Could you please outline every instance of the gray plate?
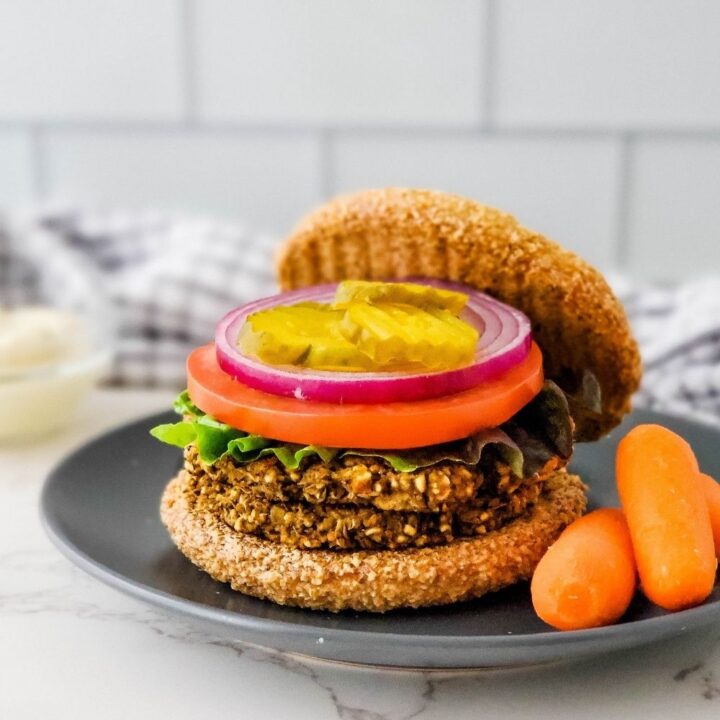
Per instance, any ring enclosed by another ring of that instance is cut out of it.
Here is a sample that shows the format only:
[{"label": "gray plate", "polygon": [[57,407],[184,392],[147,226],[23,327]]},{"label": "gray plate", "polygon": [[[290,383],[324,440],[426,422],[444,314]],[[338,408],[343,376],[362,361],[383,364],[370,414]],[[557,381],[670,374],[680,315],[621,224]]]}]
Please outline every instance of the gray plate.
[{"label": "gray plate", "polygon": [[[430,609],[396,611],[382,615],[347,613],[336,614],[290,608],[240,595],[197,569],[176,550],[157,516],[162,487],[180,466],[179,452],[152,439],[147,430],[157,423],[171,421],[172,416],[166,412],[120,428],[87,443],[62,462],[48,478],[42,496],[42,517],[51,539],[69,559],[98,579],[128,594],[201,623],[216,635],[330,660],[377,665],[426,668],[456,668],[513,666],[567,659],[637,645],[720,620],[720,585],[703,606],[673,614],[663,612],[638,595],[621,623],[611,627],[562,633],[551,631],[534,614],[525,583],[474,601]],[[613,475],[615,445],[620,437],[635,423],[659,422],[677,431],[692,444],[705,471],[720,477],[720,432],[692,422],[639,410],[607,439],[578,447],[572,466],[591,487],[591,506],[617,504]]]}]

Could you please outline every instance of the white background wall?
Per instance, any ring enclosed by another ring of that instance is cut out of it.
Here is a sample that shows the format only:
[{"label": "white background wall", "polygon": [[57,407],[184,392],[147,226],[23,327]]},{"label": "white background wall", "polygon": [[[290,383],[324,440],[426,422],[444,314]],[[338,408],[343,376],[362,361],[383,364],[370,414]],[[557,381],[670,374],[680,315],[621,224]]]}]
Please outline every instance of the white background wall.
[{"label": "white background wall", "polygon": [[456,191],[502,207],[605,268],[619,266],[648,277],[671,278],[720,270],[720,1],[703,0],[0,0],[0,206],[60,200],[133,209],[151,207],[243,218],[252,226],[284,233],[304,211],[327,196],[360,187],[394,184],[427,186]]}]

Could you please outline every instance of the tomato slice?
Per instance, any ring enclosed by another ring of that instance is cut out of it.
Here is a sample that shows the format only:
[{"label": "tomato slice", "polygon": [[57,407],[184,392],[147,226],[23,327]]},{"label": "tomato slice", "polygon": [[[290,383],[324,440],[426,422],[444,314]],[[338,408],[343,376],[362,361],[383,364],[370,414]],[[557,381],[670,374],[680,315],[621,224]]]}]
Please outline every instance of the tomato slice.
[{"label": "tomato slice", "polygon": [[498,378],[457,394],[411,402],[398,402],[379,405],[319,403],[274,395],[253,389],[227,375],[218,365],[213,344],[201,346],[191,353],[187,361],[188,391],[190,398],[200,409],[227,424],[244,431],[287,442],[347,448],[386,449],[404,449],[431,445],[466,437],[483,428],[495,427],[506,421],[530,401],[540,390],[543,383],[542,354],[534,342],[531,351],[523,361]]}]

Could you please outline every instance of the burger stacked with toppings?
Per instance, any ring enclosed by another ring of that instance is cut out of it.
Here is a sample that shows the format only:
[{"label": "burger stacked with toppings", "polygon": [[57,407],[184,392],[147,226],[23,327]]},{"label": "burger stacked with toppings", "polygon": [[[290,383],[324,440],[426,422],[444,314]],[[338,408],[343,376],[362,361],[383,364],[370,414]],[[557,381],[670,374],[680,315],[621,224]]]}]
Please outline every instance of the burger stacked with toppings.
[{"label": "burger stacked with toppings", "polygon": [[640,376],[637,350],[621,308],[600,275],[577,257],[518,225],[511,217],[461,198],[434,192],[393,189],[361,193],[334,201],[307,218],[279,252],[279,276],[286,291],[233,310],[217,324],[214,343],[192,351],[187,364],[188,386],[175,403],[180,421],[152,429],[157,439],[184,448],[184,467],[165,489],[161,516],[178,548],[202,569],[241,592],[285,604],[336,611],[346,609],[377,611],[446,603],[479,596],[530,576],[541,556],[562,529],[585,510],[583,481],[566,470],[575,440],[594,439],[621,420]]}]

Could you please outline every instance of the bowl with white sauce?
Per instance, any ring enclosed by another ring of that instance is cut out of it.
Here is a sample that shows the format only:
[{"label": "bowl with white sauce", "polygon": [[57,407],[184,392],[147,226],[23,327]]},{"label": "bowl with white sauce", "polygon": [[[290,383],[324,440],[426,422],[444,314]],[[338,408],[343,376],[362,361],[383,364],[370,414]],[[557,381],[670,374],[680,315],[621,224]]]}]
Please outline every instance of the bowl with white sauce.
[{"label": "bowl with white sauce", "polygon": [[81,313],[50,306],[20,306],[0,308],[0,441],[33,441],[70,422],[76,409],[109,366],[111,355],[110,345],[98,341],[91,321]]},{"label": "bowl with white sauce", "polygon": [[30,443],[73,421],[74,413],[100,378],[110,369],[115,338],[114,313],[105,282],[93,263],[73,246],[72,239],[63,238],[35,218],[0,215],[0,443]]}]

